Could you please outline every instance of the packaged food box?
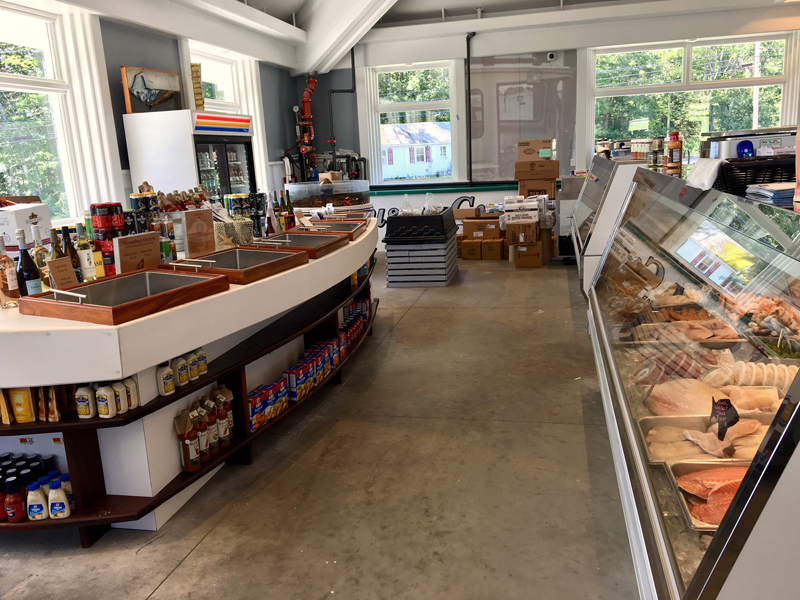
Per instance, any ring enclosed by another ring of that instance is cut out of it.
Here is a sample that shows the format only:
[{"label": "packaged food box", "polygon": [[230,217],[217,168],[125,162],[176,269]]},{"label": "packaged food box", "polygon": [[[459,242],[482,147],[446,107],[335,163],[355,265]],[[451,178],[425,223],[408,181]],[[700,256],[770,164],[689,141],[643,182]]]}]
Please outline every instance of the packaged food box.
[{"label": "packaged food box", "polygon": [[287,379],[289,392],[289,400],[295,402],[302,400],[308,375],[307,370],[300,362],[285,371],[284,375]]},{"label": "packaged food box", "polygon": [[261,385],[248,394],[248,406],[251,434],[265,425],[268,419],[267,410],[268,412],[268,395],[266,386]]},{"label": "packaged food box", "polygon": [[559,177],[560,161],[556,160],[520,160],[515,163],[515,178],[517,181],[526,180],[532,180],[555,179]]},{"label": "packaged food box", "polygon": [[502,233],[498,219],[488,218],[475,219],[465,220],[463,224],[464,235],[469,239],[498,239],[502,237]]},{"label": "packaged food box", "polygon": [[462,243],[462,258],[466,260],[481,260],[482,254],[482,244],[480,239],[465,239]]},{"label": "packaged food box", "polygon": [[503,257],[503,251],[504,239],[490,239],[488,240],[483,240],[481,250],[482,260],[501,260]]},{"label": "packaged food box", "polygon": [[556,150],[556,139],[527,139],[525,140],[519,140],[517,145],[518,151],[518,156],[517,160],[521,161],[542,160],[551,160]]}]

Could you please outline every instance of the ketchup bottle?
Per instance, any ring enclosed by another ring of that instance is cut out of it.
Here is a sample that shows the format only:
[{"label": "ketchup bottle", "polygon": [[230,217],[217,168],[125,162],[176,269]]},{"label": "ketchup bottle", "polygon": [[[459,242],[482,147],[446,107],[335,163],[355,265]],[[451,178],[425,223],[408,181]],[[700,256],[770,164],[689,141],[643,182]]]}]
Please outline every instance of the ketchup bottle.
[{"label": "ketchup bottle", "polygon": [[11,477],[6,480],[6,494],[4,502],[5,506],[5,511],[9,522],[22,522],[26,517],[26,513],[25,506],[26,496],[20,489],[19,481],[17,477]]},{"label": "ketchup bottle", "polygon": [[0,512],[0,522],[7,521],[7,514],[5,509],[6,487],[4,479],[0,476],[0,501],[3,505],[3,509]]},{"label": "ketchup bottle", "polygon": [[209,441],[208,426],[206,422],[202,420],[199,420],[196,425],[198,432],[198,436],[201,464],[210,461],[210,450]]},{"label": "ketchup bottle", "polygon": [[197,430],[193,428],[179,436],[181,447],[181,459],[182,467],[185,472],[193,472],[199,470],[201,467],[200,450]]},{"label": "ketchup bottle", "polygon": [[209,440],[209,449],[211,455],[216,455],[219,451],[219,442],[217,420],[215,412],[209,411],[206,416]]}]

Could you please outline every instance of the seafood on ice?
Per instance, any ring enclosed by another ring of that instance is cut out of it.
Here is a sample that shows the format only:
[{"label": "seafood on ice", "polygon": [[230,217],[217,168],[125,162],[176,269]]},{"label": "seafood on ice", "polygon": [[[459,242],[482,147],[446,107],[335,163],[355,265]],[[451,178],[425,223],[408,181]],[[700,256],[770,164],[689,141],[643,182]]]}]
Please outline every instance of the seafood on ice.
[{"label": "seafood on ice", "polygon": [[718,368],[711,371],[701,378],[703,382],[713,387],[722,388],[728,386],[761,386],[774,387],[786,394],[798,371],[798,367],[793,365],[789,366],[781,364],[769,363],[752,363],[739,361],[731,365]]},{"label": "seafood on ice", "polygon": [[716,421],[704,431],[691,430],[670,426],[656,426],[647,433],[646,440],[650,456],[656,460],[671,460],[714,457],[721,458],[752,459],[770,427],[754,419],[740,419],[737,423],[728,429],[722,442],[718,438],[718,425]]},{"label": "seafood on ice", "polygon": [[699,379],[675,379],[655,385],[647,398],[647,405],[652,414],[659,416],[682,415],[710,415],[712,410],[712,401],[727,397],[740,413],[752,411],[768,412],[772,413],[777,411],[781,404],[781,398],[776,387],[723,386],[716,388]]},{"label": "seafood on ice", "polygon": [[721,468],[702,470],[687,474],[676,478],[677,483],[680,488],[692,495],[689,499],[689,509],[692,516],[699,521],[711,525],[719,525],[728,509],[749,467],[723,467]]}]

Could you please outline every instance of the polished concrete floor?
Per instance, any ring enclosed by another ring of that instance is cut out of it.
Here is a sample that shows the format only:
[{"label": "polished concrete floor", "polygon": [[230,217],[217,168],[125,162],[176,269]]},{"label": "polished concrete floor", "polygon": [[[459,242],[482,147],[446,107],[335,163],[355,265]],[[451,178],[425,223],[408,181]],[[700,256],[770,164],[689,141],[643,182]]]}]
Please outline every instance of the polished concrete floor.
[{"label": "polished concrete floor", "polygon": [[355,599],[630,600],[637,594],[587,329],[585,303],[578,290],[576,269],[556,262],[544,270],[515,270],[510,263],[461,261],[458,283],[447,288],[386,290],[382,260],[374,276],[373,295],[382,299],[373,335],[346,369],[344,385],[331,386],[255,445],[253,466],[227,466],[157,533],[113,530],[90,549],[80,550],[74,530],[0,537],[0,598],[27,599],[318,599],[336,597]]}]

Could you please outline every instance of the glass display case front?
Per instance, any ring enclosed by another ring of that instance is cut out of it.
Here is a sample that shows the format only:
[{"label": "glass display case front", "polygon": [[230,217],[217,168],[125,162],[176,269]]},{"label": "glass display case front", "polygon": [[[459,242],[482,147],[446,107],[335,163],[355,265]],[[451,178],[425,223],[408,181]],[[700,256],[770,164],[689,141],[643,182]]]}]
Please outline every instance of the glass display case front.
[{"label": "glass display case front", "polygon": [[[687,199],[683,181],[638,169],[622,220],[609,243],[589,301],[621,437],[633,488],[658,597],[675,598],[715,598],[725,577],[720,575],[720,567],[740,550],[750,532],[742,523],[757,521],[762,505],[752,500],[758,494],[770,496],[762,477],[768,470],[775,482],[794,448],[792,436],[783,435],[795,414],[790,392],[800,367],[800,263],[793,258],[797,219],[748,206],[743,200],[714,191]],[[716,592],[710,593],[709,581],[715,581]],[[786,234],[776,240],[776,228]]]},{"label": "glass display case front", "polygon": [[596,156],[592,160],[588,173],[574,210],[573,218],[579,254],[585,246],[592,232],[594,221],[600,208],[607,187],[611,180],[615,165],[613,161]]}]

